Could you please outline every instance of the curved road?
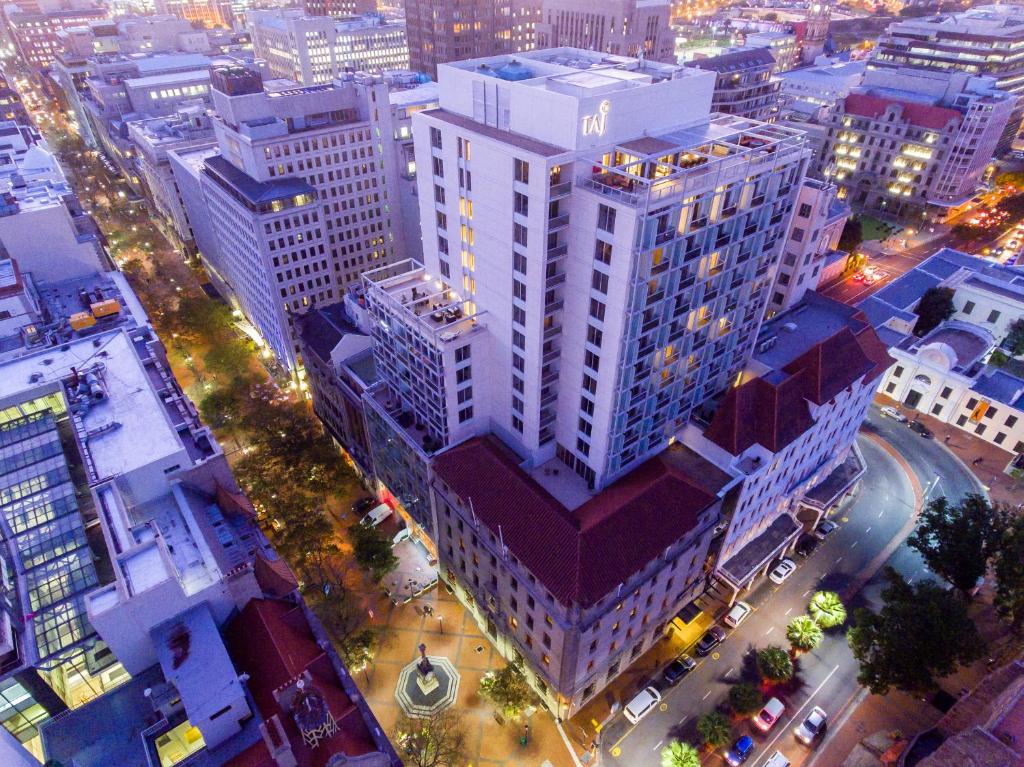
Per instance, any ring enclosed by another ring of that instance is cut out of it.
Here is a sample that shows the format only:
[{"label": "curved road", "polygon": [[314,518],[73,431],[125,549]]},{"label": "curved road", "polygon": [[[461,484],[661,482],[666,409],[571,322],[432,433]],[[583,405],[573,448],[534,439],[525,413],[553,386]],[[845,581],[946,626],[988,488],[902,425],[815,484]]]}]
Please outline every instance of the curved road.
[{"label": "curved road", "polygon": [[[855,496],[830,516],[841,527],[806,560],[798,560],[798,570],[780,587],[766,580],[743,598],[756,609],[708,658],[701,659],[696,669],[674,688],[662,689],[663,705],[632,728],[620,714],[608,724],[603,734],[601,764],[613,767],[633,767],[657,764],[661,747],[673,738],[697,743],[696,718],[725,701],[729,685],[744,678],[757,681],[753,652],[771,643],[786,646],[785,626],[792,617],[804,613],[808,594],[822,588],[843,592],[849,608],[873,602],[881,585],[881,564],[890,564],[910,579],[928,576],[919,557],[901,542],[910,529],[915,503],[914,486],[903,467],[907,466],[929,499],[941,494],[956,498],[981,489],[971,473],[940,444],[921,438],[904,425],[879,416],[873,407],[857,441],[868,467]],[[793,719],[820,704],[834,720],[858,692],[857,667],[842,632],[832,632],[816,650],[799,657],[799,684],[786,694],[787,716],[767,735],[753,734],[758,747],[750,765],[758,765],[777,747],[798,764],[810,755],[791,736]],[[899,462],[875,439],[881,439],[903,459]],[[719,755],[705,755],[704,763],[723,764]],[[875,567],[877,571],[865,586],[864,577]],[[746,727],[737,727],[736,735],[750,730]]]}]

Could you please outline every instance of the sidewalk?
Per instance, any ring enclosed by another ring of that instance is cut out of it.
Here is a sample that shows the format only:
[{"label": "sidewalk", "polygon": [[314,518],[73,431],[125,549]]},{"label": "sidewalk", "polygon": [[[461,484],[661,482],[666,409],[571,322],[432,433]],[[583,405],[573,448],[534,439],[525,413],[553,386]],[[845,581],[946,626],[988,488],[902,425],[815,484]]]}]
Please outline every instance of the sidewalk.
[{"label": "sidewalk", "polygon": [[[978,479],[985,488],[993,502],[1017,506],[1024,500],[1024,480],[1016,479],[1002,472],[1014,455],[986,441],[933,417],[905,407],[885,395],[879,394],[874,398],[878,404],[896,407],[903,414],[926,425],[934,434],[936,440],[942,442]],[[980,463],[973,462],[980,458]]]}]

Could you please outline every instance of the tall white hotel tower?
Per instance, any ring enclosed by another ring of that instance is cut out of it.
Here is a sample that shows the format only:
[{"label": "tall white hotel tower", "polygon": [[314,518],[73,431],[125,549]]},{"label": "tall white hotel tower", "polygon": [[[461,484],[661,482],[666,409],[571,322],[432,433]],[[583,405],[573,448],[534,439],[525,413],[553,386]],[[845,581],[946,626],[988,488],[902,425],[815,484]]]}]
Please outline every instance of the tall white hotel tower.
[{"label": "tall white hotel tower", "polygon": [[414,132],[425,265],[407,261],[364,274],[367,307],[373,320],[378,370],[388,389],[386,405],[413,414],[427,453],[476,435],[494,433],[532,467],[558,458],[597,491],[668,446],[702,401],[728,387],[751,356],[795,198],[810,155],[801,132],[731,116],[709,114],[715,73],[565,47],[459,62],[439,66],[440,108],[415,114]]}]

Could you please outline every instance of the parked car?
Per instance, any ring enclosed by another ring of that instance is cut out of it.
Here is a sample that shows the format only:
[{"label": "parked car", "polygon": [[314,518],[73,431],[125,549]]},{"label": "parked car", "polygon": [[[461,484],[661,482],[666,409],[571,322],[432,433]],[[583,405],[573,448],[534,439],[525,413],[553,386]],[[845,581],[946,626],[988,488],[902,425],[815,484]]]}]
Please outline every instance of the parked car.
[{"label": "parked car", "polygon": [[804,720],[794,730],[795,737],[802,743],[806,745],[812,745],[817,739],[823,735],[827,727],[827,715],[825,711],[819,707],[814,707]]},{"label": "parked car", "polygon": [[636,695],[626,706],[624,710],[624,715],[627,720],[635,725],[645,716],[659,704],[661,700],[661,694],[653,687],[649,686]]},{"label": "parked car", "polygon": [[815,529],[814,534],[819,540],[824,540],[838,529],[838,525],[830,520],[824,520],[819,523]]},{"label": "parked car", "polygon": [[719,626],[714,626],[705,633],[695,646],[695,654],[701,657],[707,656],[711,651],[725,639],[726,635],[725,631]]},{"label": "parked car", "polygon": [[783,702],[777,698],[772,697],[753,718],[753,722],[756,727],[763,732],[769,732],[785,712],[785,706]]},{"label": "parked car", "polygon": [[725,761],[732,767],[738,767],[747,761],[753,752],[755,747],[755,743],[751,737],[744,735],[737,740],[725,754]]},{"label": "parked car", "polygon": [[819,541],[814,535],[804,533],[798,540],[794,550],[800,556],[805,558],[812,554],[819,544]]},{"label": "parked car", "polygon": [[683,653],[666,666],[663,672],[663,678],[667,684],[672,685],[677,683],[691,671],[696,667],[697,663],[691,656]]},{"label": "parked car", "polygon": [[769,574],[769,580],[780,585],[796,571],[796,564],[791,559],[783,558],[777,564],[773,570]]},{"label": "parked car", "polygon": [[380,503],[374,497],[366,497],[359,499],[352,504],[352,512],[360,518]]},{"label": "parked car", "polygon": [[894,407],[890,406],[883,406],[880,411],[881,415],[885,417],[891,418],[899,422],[903,423],[907,422],[908,419]]},{"label": "parked car", "polygon": [[934,436],[931,430],[921,422],[915,420],[908,423],[909,428],[923,438],[930,439]]},{"label": "parked car", "polygon": [[391,508],[386,504],[382,503],[373,508],[360,522],[361,525],[372,527],[376,527],[393,513]]},{"label": "parked car", "polygon": [[776,751],[761,767],[790,767],[791,763],[787,757],[779,751]]},{"label": "parked car", "polygon": [[753,610],[749,604],[741,601],[734,604],[727,614],[723,617],[723,623],[732,628],[738,627],[742,622]]}]

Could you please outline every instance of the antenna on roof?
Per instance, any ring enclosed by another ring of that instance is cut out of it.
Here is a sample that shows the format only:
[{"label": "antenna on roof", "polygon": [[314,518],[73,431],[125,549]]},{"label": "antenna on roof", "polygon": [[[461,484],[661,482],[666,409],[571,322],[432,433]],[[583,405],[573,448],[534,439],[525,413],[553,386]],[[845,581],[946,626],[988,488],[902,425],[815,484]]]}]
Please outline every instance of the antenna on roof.
[{"label": "antenna on roof", "polygon": [[503,538],[503,534],[501,525],[499,523],[498,527],[499,539],[501,545],[503,558],[507,557],[508,552],[507,548],[504,543]]},{"label": "antenna on roof", "polygon": [[479,522],[476,516],[471,496],[467,497],[473,521],[475,527],[479,528]]}]

